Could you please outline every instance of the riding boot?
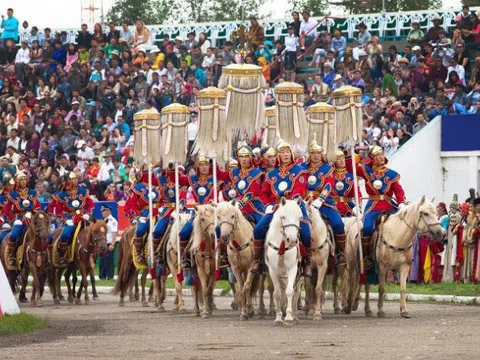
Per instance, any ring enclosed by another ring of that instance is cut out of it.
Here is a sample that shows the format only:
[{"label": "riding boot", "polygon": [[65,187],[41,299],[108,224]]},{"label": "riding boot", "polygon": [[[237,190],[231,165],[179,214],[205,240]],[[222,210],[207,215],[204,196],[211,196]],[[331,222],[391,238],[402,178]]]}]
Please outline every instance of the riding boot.
[{"label": "riding boot", "polygon": [[192,266],[189,251],[189,242],[188,240],[186,241],[180,241],[180,248],[181,262],[181,266],[185,269],[190,269]]},{"label": "riding boot", "polygon": [[306,255],[303,259],[303,275],[306,277],[311,277],[312,275],[312,271],[311,260],[313,252],[313,249],[311,248],[306,248]]},{"label": "riding boot", "polygon": [[135,237],[133,243],[135,248],[136,258],[137,263],[141,264],[145,264],[144,249],[144,243],[143,238],[141,238]]},{"label": "riding boot", "polygon": [[346,262],[345,254],[346,236],[345,234],[338,234],[336,235],[335,236],[335,241],[339,256],[338,257],[338,264],[345,264]]},{"label": "riding boot", "polygon": [[254,240],[253,243],[254,256],[254,260],[251,271],[256,274],[261,274],[263,269],[264,246],[264,244],[262,241]]},{"label": "riding boot", "polygon": [[160,246],[161,239],[152,239],[152,243],[154,256],[155,259],[157,264],[162,264],[163,260],[163,255],[161,249],[159,249],[159,244]]},{"label": "riding boot", "polygon": [[14,242],[8,242],[7,245],[7,250],[8,266],[11,267],[15,267],[16,265],[16,243]]},{"label": "riding boot", "polygon": [[364,262],[364,266],[365,270],[369,270],[373,268],[374,264],[373,255],[372,253],[370,243],[371,245],[371,237],[366,237],[362,236],[361,244],[362,246],[362,250]]},{"label": "riding boot", "polygon": [[58,251],[59,263],[60,265],[64,265],[67,263],[66,254],[68,247],[68,243],[66,242],[59,242],[58,245],[57,249]]}]

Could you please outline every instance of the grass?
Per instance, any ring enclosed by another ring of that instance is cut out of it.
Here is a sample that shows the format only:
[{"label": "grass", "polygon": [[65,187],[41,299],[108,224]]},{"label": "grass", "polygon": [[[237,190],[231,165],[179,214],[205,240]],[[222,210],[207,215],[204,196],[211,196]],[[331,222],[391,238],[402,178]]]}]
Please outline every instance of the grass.
[{"label": "grass", "polygon": [[28,333],[36,330],[44,328],[46,325],[46,320],[26,313],[21,313],[13,315],[6,314],[0,318],[0,336],[11,335],[15,335]]}]

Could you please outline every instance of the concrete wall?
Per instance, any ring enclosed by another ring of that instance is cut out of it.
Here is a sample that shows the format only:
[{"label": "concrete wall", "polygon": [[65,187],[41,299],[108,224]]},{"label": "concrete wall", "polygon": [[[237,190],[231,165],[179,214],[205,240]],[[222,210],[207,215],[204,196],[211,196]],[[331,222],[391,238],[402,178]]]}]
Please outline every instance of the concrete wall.
[{"label": "concrete wall", "polygon": [[480,189],[480,151],[452,152],[441,152],[441,126],[440,117],[437,117],[395,153],[389,160],[388,166],[401,174],[400,182],[404,188],[408,200],[412,201],[424,195],[430,198],[435,197],[437,201],[442,201],[449,204],[455,194],[459,194],[459,200],[463,201],[469,196],[468,192],[469,188]]}]

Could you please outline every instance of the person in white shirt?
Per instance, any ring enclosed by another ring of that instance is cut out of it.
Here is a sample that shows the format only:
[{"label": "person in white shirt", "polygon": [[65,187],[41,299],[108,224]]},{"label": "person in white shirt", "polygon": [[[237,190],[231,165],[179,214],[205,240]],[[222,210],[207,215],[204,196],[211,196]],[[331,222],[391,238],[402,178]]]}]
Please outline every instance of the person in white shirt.
[{"label": "person in white shirt", "polygon": [[216,60],[215,56],[211,47],[207,48],[202,65],[202,66],[204,69],[209,68],[214,64]]},{"label": "person in white shirt", "polygon": [[18,149],[19,145],[20,139],[17,135],[18,135],[18,129],[14,128],[12,128],[9,133],[9,139],[7,140],[6,147],[12,146],[13,148]]},{"label": "person in white shirt", "polygon": [[297,53],[297,49],[299,45],[299,40],[297,36],[295,36],[294,29],[293,25],[288,25],[288,34],[285,38],[285,63],[284,67],[286,71],[294,71],[296,68]]},{"label": "person in white shirt", "polygon": [[310,17],[310,14],[307,10],[302,13],[303,20],[300,25],[300,33],[301,51],[305,50],[306,47],[310,47],[313,43],[317,34],[317,30],[318,22],[314,19]]},{"label": "person in white shirt", "polygon": [[21,45],[17,52],[15,60],[15,64],[29,64],[30,62],[30,50],[28,47],[28,41],[26,40],[22,40]]},{"label": "person in white shirt", "polygon": [[450,66],[448,67],[448,71],[446,81],[447,82],[449,81],[451,72],[454,71],[458,74],[459,79],[461,80],[463,85],[466,86],[465,75],[465,70],[463,66],[459,64],[458,63],[457,59],[453,56],[450,60]]},{"label": "person in white shirt", "polygon": [[111,174],[114,170],[114,166],[112,162],[112,154],[108,152],[106,152],[104,156],[104,158],[105,162],[101,165],[99,172],[97,176],[97,192],[101,199],[108,185],[111,181],[110,176]]},{"label": "person in white shirt", "polygon": [[99,279],[113,279],[114,275],[114,251],[118,233],[118,223],[116,219],[112,216],[112,210],[108,205],[103,205],[101,209],[102,217],[107,226],[107,236],[106,234],[107,251],[101,255],[100,262],[100,266]]},{"label": "person in white shirt", "polygon": [[83,140],[79,140],[77,144],[77,150],[78,148],[77,157],[78,162],[77,164],[80,169],[81,169],[82,173],[86,170],[84,166],[85,160],[92,160],[95,156],[94,152],[92,148],[87,146],[87,143]]},{"label": "person in white shirt", "polygon": [[191,111],[190,114],[190,123],[187,124],[187,132],[188,144],[188,148],[189,154],[191,151],[198,132],[198,115],[196,111]]},{"label": "person in white shirt", "polygon": [[8,146],[6,150],[6,155],[5,155],[13,166],[17,166],[19,164],[20,160],[20,156],[17,152],[17,148],[15,148],[12,146]]}]

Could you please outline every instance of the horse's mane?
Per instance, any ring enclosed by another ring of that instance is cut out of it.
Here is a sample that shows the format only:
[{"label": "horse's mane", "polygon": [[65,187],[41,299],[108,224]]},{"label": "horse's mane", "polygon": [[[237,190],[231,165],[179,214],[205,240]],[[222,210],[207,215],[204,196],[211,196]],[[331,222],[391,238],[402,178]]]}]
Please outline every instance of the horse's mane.
[{"label": "horse's mane", "polygon": [[106,223],[102,220],[97,220],[89,226],[87,228],[87,234],[90,235],[95,232],[99,231],[103,226],[104,229],[106,233],[108,230]]},{"label": "horse's mane", "polygon": [[407,215],[414,211],[419,211],[420,207],[427,206],[433,206],[433,204],[428,200],[423,198],[422,202],[422,198],[405,206],[401,209],[395,214],[392,216],[397,217],[401,220],[404,220]]},{"label": "horse's mane", "polygon": [[296,211],[301,211],[300,207],[295,200],[286,200],[286,201],[285,205],[280,205],[277,210],[274,214],[270,228],[275,228],[275,226],[279,226],[278,224],[280,220],[281,216],[283,216],[287,217],[292,214]]}]

